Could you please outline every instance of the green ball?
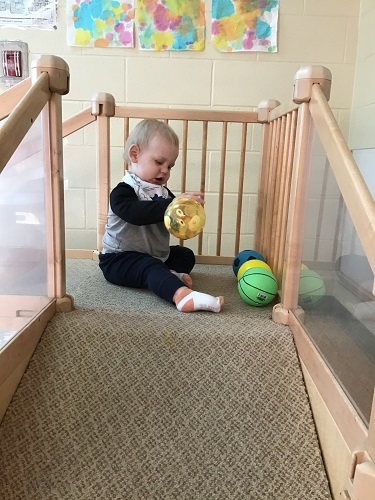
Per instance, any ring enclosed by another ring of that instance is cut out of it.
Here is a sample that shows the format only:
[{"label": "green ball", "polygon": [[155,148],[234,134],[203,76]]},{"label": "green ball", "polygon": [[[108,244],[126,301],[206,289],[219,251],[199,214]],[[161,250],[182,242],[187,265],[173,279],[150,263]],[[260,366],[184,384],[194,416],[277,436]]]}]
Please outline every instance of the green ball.
[{"label": "green ball", "polygon": [[298,301],[299,305],[303,308],[310,308],[315,306],[320,303],[323,299],[325,295],[325,285],[323,280],[321,276],[317,273],[309,269],[301,269],[300,273],[299,290]]},{"label": "green ball", "polygon": [[276,296],[278,288],[277,280],[273,273],[267,269],[254,267],[247,270],[240,278],[238,282],[238,292],[242,299],[248,304],[257,307],[263,306],[270,303]]}]

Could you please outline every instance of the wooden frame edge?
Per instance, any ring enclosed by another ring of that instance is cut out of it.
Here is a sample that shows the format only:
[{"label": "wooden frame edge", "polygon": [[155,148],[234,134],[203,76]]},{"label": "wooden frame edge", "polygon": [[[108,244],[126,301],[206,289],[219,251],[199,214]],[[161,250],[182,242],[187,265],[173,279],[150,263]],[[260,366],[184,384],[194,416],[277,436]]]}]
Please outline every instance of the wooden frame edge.
[{"label": "wooden frame edge", "polygon": [[66,258],[75,259],[81,259],[98,260],[98,251],[96,250],[82,249],[66,249],[65,252],[65,256]]},{"label": "wooden frame edge", "polygon": [[55,300],[51,298],[51,302],[47,305],[0,351],[0,424],[3,418],[17,388],[40,339],[45,330],[47,324],[55,314],[56,308]]}]

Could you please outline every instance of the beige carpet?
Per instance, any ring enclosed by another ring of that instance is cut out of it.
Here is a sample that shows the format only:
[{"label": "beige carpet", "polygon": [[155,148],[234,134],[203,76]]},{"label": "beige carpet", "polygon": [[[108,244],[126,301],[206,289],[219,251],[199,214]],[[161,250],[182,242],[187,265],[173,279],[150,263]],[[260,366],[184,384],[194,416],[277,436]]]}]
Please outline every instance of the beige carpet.
[{"label": "beige carpet", "polygon": [[0,496],[2,500],[95,500],[241,500],[318,500],[331,498],[305,389],[291,334],[286,327],[274,324],[270,319],[271,307],[253,308],[243,303],[236,290],[236,281],[230,266],[197,266],[192,275],[198,290],[225,295],[226,307],[222,314],[207,313],[183,314],[146,291],[124,289],[106,283],[94,261],[68,261],[68,290],[75,295],[76,311],[55,316],[42,338],[0,428]]}]

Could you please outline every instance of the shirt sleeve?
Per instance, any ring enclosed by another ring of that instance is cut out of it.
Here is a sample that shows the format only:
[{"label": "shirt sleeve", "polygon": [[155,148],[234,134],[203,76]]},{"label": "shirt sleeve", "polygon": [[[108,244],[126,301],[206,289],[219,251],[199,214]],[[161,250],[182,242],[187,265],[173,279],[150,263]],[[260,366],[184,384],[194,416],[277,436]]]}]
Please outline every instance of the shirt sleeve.
[{"label": "shirt sleeve", "polygon": [[125,183],[119,183],[112,191],[110,195],[110,205],[113,212],[124,221],[134,225],[145,225],[158,223],[164,221],[164,214],[167,207],[175,196],[168,189],[168,192],[171,197],[166,199],[162,198],[150,201],[139,200],[133,188]]}]

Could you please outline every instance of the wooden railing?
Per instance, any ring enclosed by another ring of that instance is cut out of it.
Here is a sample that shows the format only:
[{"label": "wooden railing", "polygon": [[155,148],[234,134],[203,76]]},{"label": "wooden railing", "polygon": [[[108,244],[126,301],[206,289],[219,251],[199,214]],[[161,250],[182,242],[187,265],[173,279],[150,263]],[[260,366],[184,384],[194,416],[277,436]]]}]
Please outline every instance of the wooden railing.
[{"label": "wooden railing", "polygon": [[[374,203],[328,105],[331,77],[329,70],[323,67],[311,67],[307,76],[305,67],[296,75],[294,101],[283,105],[275,101],[261,101],[257,112],[140,108],[116,105],[113,96],[106,94],[98,94],[94,96],[91,107],[66,120],[63,125],[63,138],[93,122],[97,122],[98,203],[97,216],[97,249],[89,249],[100,251],[107,218],[110,184],[110,129],[115,119],[122,119],[124,143],[128,135],[132,120],[147,118],[157,118],[166,121],[181,122],[181,175],[179,189],[185,192],[189,170],[188,155],[191,123],[201,122],[200,155],[199,172],[195,172],[196,182],[207,196],[214,193],[207,187],[208,149],[208,136],[213,123],[220,124],[218,155],[219,159],[214,169],[217,186],[217,217],[210,238],[215,240],[214,244],[202,246],[206,230],[199,236],[196,251],[199,262],[220,263],[229,263],[240,250],[249,247],[244,240],[243,223],[253,216],[255,221],[254,241],[252,247],[263,255],[277,277],[280,286],[282,309],[286,311],[297,308],[299,276],[302,254],[311,154],[311,138],[314,125],[325,149],[343,197],[371,266],[375,269],[374,238]],[[263,124],[256,215],[244,209],[244,193],[249,193],[245,178],[253,167],[248,160],[247,140],[249,124]],[[229,252],[223,250],[223,225],[229,217],[224,201],[228,191],[228,182],[234,175],[238,177],[237,190],[235,194],[235,214]],[[237,165],[229,171],[227,164],[228,148],[228,129],[232,123],[241,123],[241,137]]]},{"label": "wooden railing", "polygon": [[[159,108],[141,108],[122,106],[116,106],[113,96],[106,94],[96,94],[92,101],[91,113],[87,108],[63,123],[63,137],[67,136],[97,119],[97,167],[98,173],[97,190],[98,196],[97,219],[97,250],[100,252],[107,219],[110,184],[110,128],[116,119],[122,119],[124,134],[124,144],[129,133],[131,120],[138,120],[146,118],[156,118],[180,126],[182,130],[180,141],[181,170],[178,191],[183,192],[187,191],[188,176],[194,175],[195,188],[206,192],[206,196],[215,195],[217,199],[217,219],[210,224],[214,229],[215,244],[211,244],[212,252],[203,251],[204,232],[198,236],[196,252],[199,262],[222,263],[231,263],[234,255],[239,252],[241,243],[241,224],[251,215],[243,210],[244,184],[245,171],[257,168],[247,160],[247,142],[248,124],[257,123],[257,112],[223,111]],[[224,222],[228,223],[228,209],[224,210],[224,199],[226,192],[225,179],[234,175],[238,178],[235,207],[235,215],[231,214],[234,230],[231,239],[230,250],[226,255],[222,248]],[[209,189],[207,184],[209,151],[208,140],[212,124],[219,124],[220,138],[215,137],[216,142],[220,142],[220,148],[217,152],[220,157],[213,169],[218,180],[218,189],[214,191]],[[238,124],[242,127],[238,161],[229,173],[226,168],[228,149],[228,129],[231,124]],[[201,123],[201,134],[199,139],[196,135],[196,126],[194,140],[200,144],[200,171],[192,173],[188,160],[191,122]],[[124,169],[128,168],[125,162]]]},{"label": "wooden railing", "polygon": [[295,82],[294,105],[288,106],[277,106],[268,113],[267,133],[263,147],[262,169],[260,181],[258,212],[258,248],[265,255],[281,285],[281,305],[275,308],[274,320],[288,323],[288,311],[297,309],[298,303],[298,292],[303,246],[310,172],[312,131],[315,127],[334,175],[344,203],[352,220],[371,267],[375,272],[375,203],[341,132],[328,103],[331,80],[330,71],[323,67],[302,68],[296,76]]},{"label": "wooden railing", "polygon": [[[212,124],[220,123],[219,158],[214,169],[218,187],[215,193],[217,200],[217,217],[213,229],[206,230],[200,235],[195,249],[199,262],[218,263],[229,263],[240,250],[250,247],[244,238],[243,223],[254,216],[255,224],[254,240],[251,246],[262,254],[272,269],[279,282],[285,310],[296,308],[298,299],[298,285],[303,243],[303,237],[311,153],[311,137],[314,120],[317,132],[328,137],[321,142],[327,146],[327,155],[335,172],[344,199],[373,268],[374,228],[372,199],[334,119],[327,102],[331,80],[329,71],[322,67],[311,67],[317,75],[297,77],[293,102],[281,105],[276,101],[261,101],[257,112],[140,108],[116,105],[113,96],[106,94],[98,94],[93,97],[91,109],[86,109],[63,123],[63,137],[95,121],[97,122],[98,202],[97,217],[97,251],[101,251],[101,244],[107,218],[110,184],[110,129],[115,119],[123,119],[124,143],[129,132],[131,119],[156,118],[166,121],[181,122],[181,176],[179,190],[185,192],[189,168],[188,155],[189,151],[190,127],[193,122],[201,122],[200,154],[201,158],[199,172],[195,172],[196,182],[208,197],[214,193],[207,187],[208,137]],[[250,189],[244,180],[254,166],[248,161],[247,138],[249,124],[262,124],[263,128],[256,215],[244,209],[244,194]],[[233,228],[229,250],[223,250],[223,224],[228,221],[230,216],[224,200],[228,192],[228,181],[238,176]],[[233,123],[241,124],[238,164],[229,171],[227,164],[228,156],[228,127]],[[211,230],[210,239],[215,238],[215,244],[203,244],[203,239]],[[339,152],[332,152],[339,144]],[[362,199],[364,203],[356,202]]]},{"label": "wooden railing", "polygon": [[65,276],[64,210],[63,197],[62,140],[62,114],[61,95],[67,93],[69,88],[69,70],[67,64],[60,58],[52,56],[41,56],[32,67],[32,76],[19,84],[0,95],[0,120],[6,119],[0,129],[0,175],[25,136],[39,115],[43,115],[43,139],[46,187],[45,197],[46,209],[46,217],[48,277],[48,296],[64,302],[66,293]]}]

